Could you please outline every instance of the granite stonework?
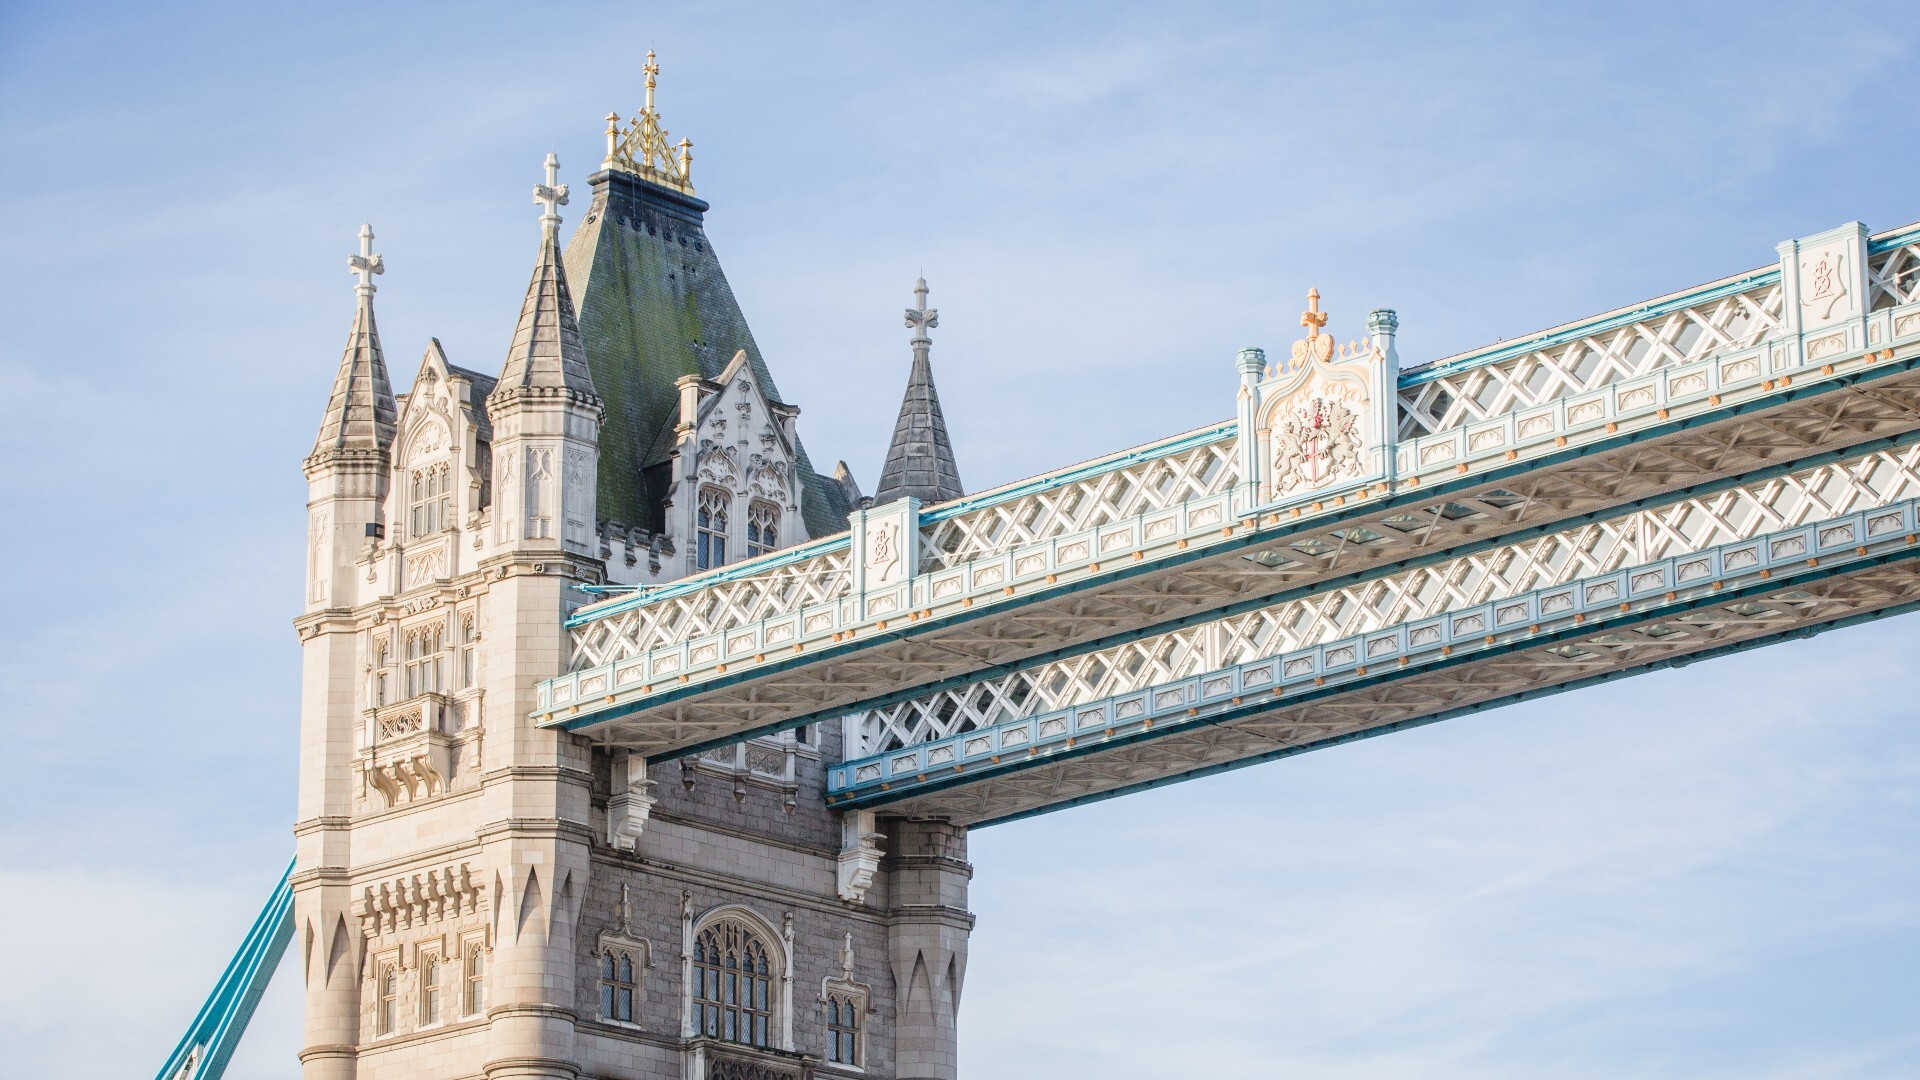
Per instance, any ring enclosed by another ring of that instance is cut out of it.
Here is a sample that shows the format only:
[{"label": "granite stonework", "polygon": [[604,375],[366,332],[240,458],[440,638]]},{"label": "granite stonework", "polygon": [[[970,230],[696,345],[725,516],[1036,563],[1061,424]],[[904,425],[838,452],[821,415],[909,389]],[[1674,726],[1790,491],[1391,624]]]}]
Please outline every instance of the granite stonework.
[{"label": "granite stonework", "polygon": [[[783,546],[840,527],[860,500],[849,474],[815,475],[701,231],[683,149],[672,184],[653,183],[614,147],[598,175],[587,223],[561,255],[557,162],[548,160],[537,261],[500,379],[455,366],[432,342],[406,395],[392,394],[373,314],[374,277],[386,268],[363,234],[352,331],[306,474],[310,491],[306,609],[295,622],[304,649],[294,947],[306,984],[303,1074],[311,1080],[465,1077],[794,1079],[813,1076],[952,1078],[956,1073],[954,1028],[970,927],[964,831],[936,822],[845,820],[824,804],[825,768],[842,756],[838,723],[648,765],[530,720],[536,683],[568,670],[567,614],[591,598],[576,586],[672,579],[692,569],[701,526],[688,501],[723,499],[724,563],[749,554],[748,522],[772,523]],[[765,1037],[708,1035],[694,1008],[694,954],[708,936],[768,969]],[[849,884],[843,845],[849,833],[886,854]],[[856,1063],[846,1062],[845,1017],[857,1013]],[[829,1000],[844,1007],[838,1041],[829,1036]],[[587,278],[583,316],[568,277]],[[602,984],[607,961],[624,976]]]}]

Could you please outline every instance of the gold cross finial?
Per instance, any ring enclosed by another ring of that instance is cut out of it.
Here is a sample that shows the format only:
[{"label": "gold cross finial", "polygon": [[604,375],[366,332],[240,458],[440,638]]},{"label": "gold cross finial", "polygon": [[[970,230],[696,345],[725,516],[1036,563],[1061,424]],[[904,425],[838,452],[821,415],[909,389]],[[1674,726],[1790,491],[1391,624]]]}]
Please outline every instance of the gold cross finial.
[{"label": "gold cross finial", "polygon": [[645,109],[651,111],[654,106],[653,96],[656,88],[657,77],[659,70],[653,50],[649,50],[643,70],[645,77]]},{"label": "gold cross finial", "polygon": [[1328,318],[1327,314],[1320,311],[1319,306],[1320,295],[1316,288],[1311,288],[1308,295],[1308,309],[1300,316],[1300,325],[1307,328],[1309,338],[1318,336],[1319,330],[1326,325]]}]

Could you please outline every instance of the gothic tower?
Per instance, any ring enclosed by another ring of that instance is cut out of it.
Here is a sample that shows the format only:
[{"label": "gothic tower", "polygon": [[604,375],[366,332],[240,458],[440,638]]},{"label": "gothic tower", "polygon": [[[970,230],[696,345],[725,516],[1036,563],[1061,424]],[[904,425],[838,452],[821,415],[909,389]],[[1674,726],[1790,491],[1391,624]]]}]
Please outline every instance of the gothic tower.
[{"label": "gothic tower", "polygon": [[798,434],[797,409],[781,397],[703,233],[705,203],[693,198],[690,143],[671,143],[652,106],[656,70],[649,55],[646,107],[628,123],[612,118],[607,162],[590,179],[593,198],[563,254],[559,210],[569,202],[552,154],[536,188],[541,237],[517,325],[497,377],[458,366],[431,340],[407,393],[392,394],[373,316],[373,276],[385,270],[363,229],[352,331],[307,471],[310,496],[306,612],[296,621],[304,656],[295,938],[307,994],[303,1075],[330,1080],[413,1078],[955,1077],[955,1020],[970,928],[964,830],[827,809],[823,768],[840,757],[841,725],[829,723],[654,763],[530,720],[536,683],[568,670],[567,615],[597,592],[703,571],[842,529],[858,493],[843,463],[833,478],[815,473]]}]

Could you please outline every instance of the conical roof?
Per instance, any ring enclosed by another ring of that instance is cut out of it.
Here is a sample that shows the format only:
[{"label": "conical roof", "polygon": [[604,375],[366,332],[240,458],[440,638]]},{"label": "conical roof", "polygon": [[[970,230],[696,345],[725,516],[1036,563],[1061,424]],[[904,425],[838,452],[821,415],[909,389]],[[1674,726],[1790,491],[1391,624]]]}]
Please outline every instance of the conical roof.
[{"label": "conical roof", "polygon": [[377,329],[372,300],[375,289],[370,276],[384,272],[380,257],[371,253],[372,232],[369,226],[361,227],[361,254],[350,258],[350,267],[361,279],[356,289],[356,308],[353,322],[312,455],[316,456],[335,451],[385,451],[391,447],[395,430],[396,410]]},{"label": "conical roof", "polygon": [[539,257],[526,293],[513,340],[493,394],[506,396],[522,391],[569,391],[587,401],[595,397],[594,382],[590,372],[558,244],[556,226],[543,229]]},{"label": "conical roof", "polygon": [[887,456],[873,497],[879,505],[909,496],[928,504],[953,500],[964,494],[933,378],[930,361],[931,340],[926,332],[937,325],[937,312],[926,305],[927,287],[923,278],[915,284],[917,307],[906,312],[907,325],[916,332],[911,342],[914,355],[910,375]]}]

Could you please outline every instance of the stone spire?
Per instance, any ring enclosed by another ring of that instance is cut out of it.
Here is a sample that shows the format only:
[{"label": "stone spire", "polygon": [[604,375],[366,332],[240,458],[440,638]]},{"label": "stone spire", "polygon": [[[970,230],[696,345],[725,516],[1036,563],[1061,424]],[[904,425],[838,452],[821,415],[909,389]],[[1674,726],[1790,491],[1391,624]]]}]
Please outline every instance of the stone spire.
[{"label": "stone spire", "polygon": [[568,187],[557,182],[559,164],[556,155],[549,153],[545,160],[546,182],[535,186],[533,200],[543,206],[542,237],[538,261],[525,298],[513,340],[493,398],[503,400],[524,394],[558,395],[564,392],[588,402],[596,399],[558,245],[559,216],[556,208],[568,202]]},{"label": "stone spire", "polygon": [[396,411],[377,331],[372,301],[376,288],[371,278],[384,272],[383,259],[372,251],[373,230],[364,224],[359,232],[360,252],[349,257],[349,268],[359,279],[355,289],[357,300],[354,319],[312,457],[343,451],[387,452],[394,438]]},{"label": "stone spire", "polygon": [[937,311],[927,305],[929,288],[923,277],[915,283],[916,306],[905,312],[906,325],[912,332],[913,361],[909,381],[874,499],[881,505],[909,495],[927,504],[953,500],[964,494],[931,372],[929,331],[938,325]]}]

